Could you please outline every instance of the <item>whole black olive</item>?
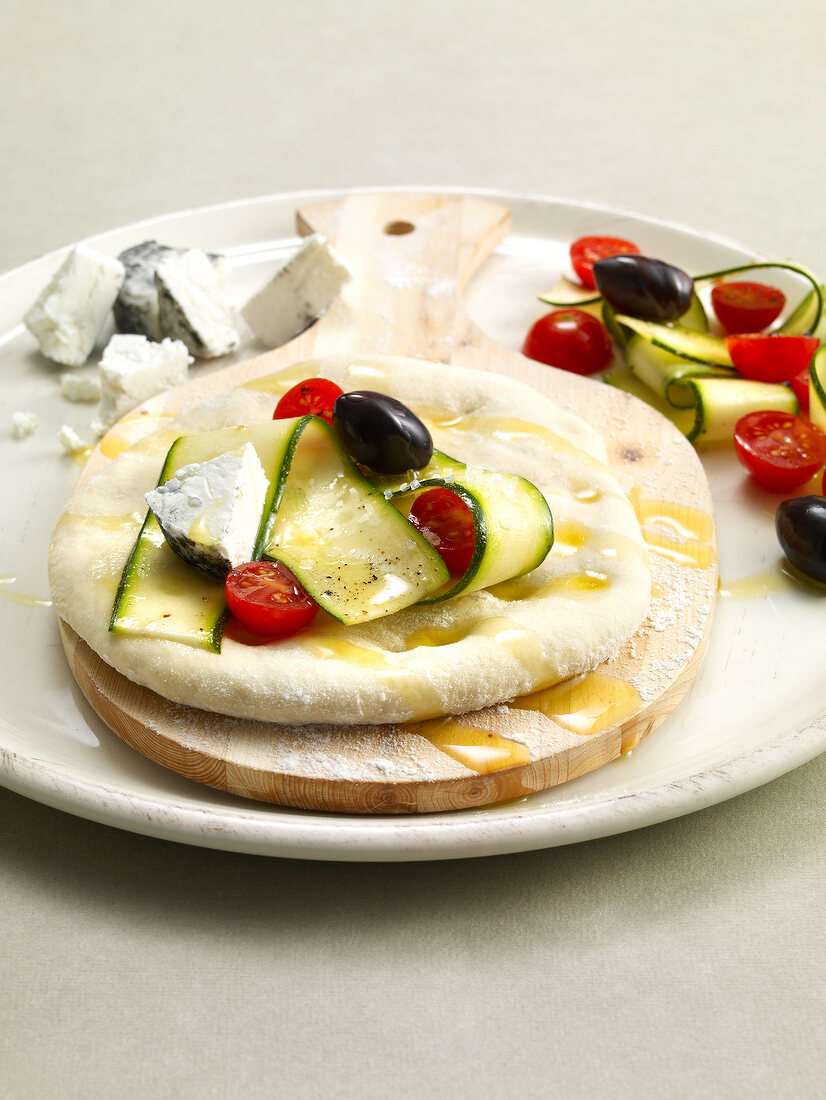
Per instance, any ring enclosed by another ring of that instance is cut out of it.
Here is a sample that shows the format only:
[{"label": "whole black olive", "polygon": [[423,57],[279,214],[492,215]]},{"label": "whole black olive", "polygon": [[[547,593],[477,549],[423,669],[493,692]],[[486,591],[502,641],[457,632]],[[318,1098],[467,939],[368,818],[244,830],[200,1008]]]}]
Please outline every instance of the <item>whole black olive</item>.
[{"label": "whole black olive", "polygon": [[676,320],[690,308],[694,287],[692,278],[682,270],[662,261],[639,255],[622,254],[597,261],[592,267],[596,286],[604,298],[616,311],[639,319],[659,322]]},{"label": "whole black olive", "polygon": [[808,495],[784,501],[778,507],[775,519],[776,532],[781,546],[791,564],[805,575],[826,584],[826,496]]},{"label": "whole black olive", "polygon": [[377,472],[391,474],[420,469],[428,463],[432,455],[433,445],[429,431],[419,418],[404,404],[387,395],[373,391],[363,390],[345,393],[338,397],[333,406],[333,425],[344,447],[355,460]]}]

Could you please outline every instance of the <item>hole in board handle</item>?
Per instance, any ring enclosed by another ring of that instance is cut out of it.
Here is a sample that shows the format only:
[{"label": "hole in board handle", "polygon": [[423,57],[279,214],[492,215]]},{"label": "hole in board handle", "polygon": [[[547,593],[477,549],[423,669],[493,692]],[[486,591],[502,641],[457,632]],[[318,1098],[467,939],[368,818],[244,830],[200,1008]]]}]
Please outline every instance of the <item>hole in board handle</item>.
[{"label": "hole in board handle", "polygon": [[396,220],[385,225],[383,232],[388,235],[405,235],[411,233],[415,230],[415,225],[410,222],[402,220]]}]

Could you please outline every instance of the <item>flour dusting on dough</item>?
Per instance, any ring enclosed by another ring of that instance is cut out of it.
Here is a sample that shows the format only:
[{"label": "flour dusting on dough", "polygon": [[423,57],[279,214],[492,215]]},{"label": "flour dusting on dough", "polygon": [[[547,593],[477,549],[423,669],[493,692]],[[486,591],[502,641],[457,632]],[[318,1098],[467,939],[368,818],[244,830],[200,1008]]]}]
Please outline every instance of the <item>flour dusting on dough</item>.
[{"label": "flour dusting on dough", "polygon": [[[527,386],[495,374],[395,357],[331,356],[287,368],[283,390],[258,382],[222,394],[124,452],[73,497],[54,532],[50,553],[50,578],[55,609],[84,640],[123,675],[171,700],[218,713],[285,724],[384,724],[473,711],[500,703],[611,660],[648,613],[650,590],[648,555],[632,506],[605,464],[606,451],[601,437],[580,419]],[[170,428],[177,434],[269,420],[278,395],[299,377],[325,376],[347,389],[363,388],[365,371],[371,372],[371,387],[398,397],[429,422],[437,448],[463,461],[524,476],[543,490],[553,512],[557,542],[545,562],[529,576],[432,607],[415,606],[381,620],[346,628],[321,612],[308,632],[254,648],[226,638],[220,655],[166,640],[117,636],[107,630],[119,578],[137,533],[137,523],[114,523],[115,517],[144,513],[143,494],[155,484],[169,444]],[[379,652],[392,671],[315,655],[303,644],[312,637],[344,640]],[[449,644],[408,644],[419,632],[440,632],[462,638]],[[510,630],[489,629],[496,620],[513,624]]]}]

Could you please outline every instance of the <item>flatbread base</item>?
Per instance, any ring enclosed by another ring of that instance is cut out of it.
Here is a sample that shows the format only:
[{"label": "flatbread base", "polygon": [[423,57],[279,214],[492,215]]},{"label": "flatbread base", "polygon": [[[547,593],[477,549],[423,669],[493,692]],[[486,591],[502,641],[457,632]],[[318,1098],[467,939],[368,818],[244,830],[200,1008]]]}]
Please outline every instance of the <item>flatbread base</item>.
[{"label": "flatbread base", "polygon": [[[632,506],[605,464],[605,444],[589,426],[529,387],[501,376],[400,357],[339,355],[308,361],[228,392],[182,416],[122,454],[72,498],[54,530],[49,557],[51,593],[57,613],[107,662],[129,679],[173,701],[221,714],[288,725],[312,723],[343,725],[406,722],[487,708],[591,669],[612,658],[645,618],[651,593],[648,554]],[[430,426],[437,448],[465,462],[518,474],[535,483],[545,495],[555,518],[555,545],[543,564],[530,575],[432,607],[415,606],[382,620],[347,628],[321,612],[310,628],[291,638],[253,646],[226,635],[220,655],[170,641],[112,635],[107,628],[120,576],[146,512],[143,494],[155,484],[171,441],[180,434],[270,419],[276,398],[300,377],[330,377],[346,390],[370,388],[389,393],[411,406]]]}]

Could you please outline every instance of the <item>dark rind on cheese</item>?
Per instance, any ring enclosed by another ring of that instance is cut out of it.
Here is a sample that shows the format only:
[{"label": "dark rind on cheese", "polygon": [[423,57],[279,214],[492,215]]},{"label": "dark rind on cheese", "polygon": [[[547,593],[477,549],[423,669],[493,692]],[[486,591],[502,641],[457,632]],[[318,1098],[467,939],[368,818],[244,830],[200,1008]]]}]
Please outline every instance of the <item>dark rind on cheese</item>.
[{"label": "dark rind on cheese", "polygon": [[213,353],[203,339],[160,276],[156,273],[156,280],[160,326],[165,336],[182,341],[194,357],[211,358]]},{"label": "dark rind on cheese", "polygon": [[[122,333],[143,335],[157,343],[170,333],[162,331],[159,316],[158,294],[155,277],[158,266],[171,255],[183,255],[188,249],[166,246],[154,240],[148,240],[124,250],[118,257],[125,269],[124,280],[113,310],[116,327]],[[223,255],[216,253],[206,253],[215,268],[220,269],[224,261]]]},{"label": "dark rind on cheese", "polygon": [[169,532],[158,520],[159,525],[170,548],[181,558],[201,571],[220,581],[224,581],[232,567],[228,559],[201,544],[195,542],[186,536]]}]

